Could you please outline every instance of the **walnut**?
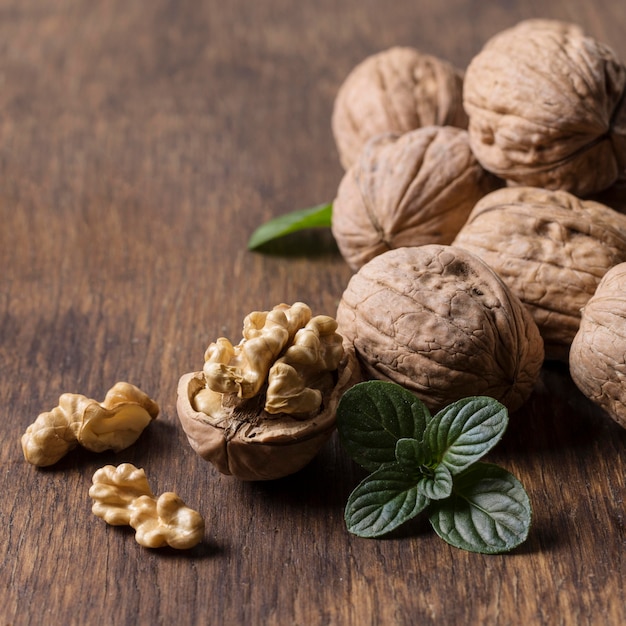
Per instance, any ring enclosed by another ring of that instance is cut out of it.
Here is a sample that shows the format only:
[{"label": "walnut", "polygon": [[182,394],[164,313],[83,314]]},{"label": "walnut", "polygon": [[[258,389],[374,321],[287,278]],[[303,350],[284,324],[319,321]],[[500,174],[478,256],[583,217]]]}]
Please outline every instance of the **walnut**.
[{"label": "walnut", "polygon": [[612,185],[626,171],[626,69],[609,47],[582,32],[578,26],[559,21],[527,20],[492,37],[468,65],[464,81],[464,105],[469,117],[469,132],[472,149],[483,166],[511,184],[566,190],[581,196],[597,192]]},{"label": "walnut", "polygon": [[245,480],[268,480],[283,477],[304,467],[317,453],[333,432],[335,425],[335,408],[341,394],[351,382],[353,373],[352,358],[344,349],[342,337],[336,333],[337,323],[333,318],[323,315],[313,316],[310,308],[304,302],[291,305],[281,304],[268,311],[251,312],[245,319],[241,341],[235,346],[225,338],[220,338],[206,349],[203,371],[183,375],[179,381],[177,409],[181,424],[193,449],[201,456],[214,464],[220,472]]},{"label": "walnut", "polygon": [[57,462],[67,453],[78,445],[94,452],[102,452],[106,450],[121,451],[134,443],[151,421],[158,416],[159,406],[142,391],[133,385],[125,382],[117,382],[107,393],[102,404],[81,394],[65,393],[60,396],[59,405],[50,411],[41,413],[27,429],[21,439],[21,443],[25,459],[32,464],[39,466],[48,466]]},{"label": "walnut", "polygon": [[428,126],[399,135],[389,133],[375,137],[367,142],[358,160],[344,175],[333,203],[332,233],[344,258],[354,271],[375,256],[390,249],[434,243],[450,244],[465,221],[474,205],[481,197],[500,186],[501,182],[482,168],[470,150],[467,131],[449,126]]},{"label": "walnut", "polygon": [[495,270],[531,312],[544,340],[546,358],[566,361],[570,345],[580,323],[580,310],[594,293],[602,276],[612,266],[626,260],[626,216],[600,203],[581,200],[567,192],[521,187],[500,189],[491,193],[478,202],[453,244],[466,249],[480,257]]},{"label": "walnut", "polygon": [[626,262],[609,269],[600,282],[596,291],[583,309],[580,327],[572,343],[569,358],[569,365],[572,378],[580,390],[590,399],[606,411],[617,423],[626,429]]},{"label": "walnut", "polygon": [[392,250],[376,257],[363,266],[350,280],[340,302],[337,313],[340,333],[353,348],[363,371],[363,377],[392,381],[400,384],[416,395],[433,411],[461,398],[472,395],[492,396],[513,411],[519,408],[531,393],[541,368],[544,354],[541,336],[531,316],[519,300],[491,268],[476,256],[462,249],[443,245],[431,244]]},{"label": "walnut", "polygon": [[135,539],[142,546],[152,548],[168,546],[177,549],[186,549],[194,547],[202,540],[205,528],[204,518],[198,513],[186,506],[179,496],[172,492],[166,492],[157,498],[151,491],[144,471],[129,463],[124,463],[118,466],[108,465],[96,471],[93,476],[89,494],[93,501],[92,512],[111,525],[130,525],[135,531]]},{"label": "walnut", "polygon": [[353,164],[366,141],[377,134],[391,132],[400,134],[423,126],[434,125],[448,125],[467,128],[467,118],[462,105],[463,73],[447,62],[409,47],[393,47],[367,57],[350,72],[337,93],[332,116],[332,128],[342,164],[347,169]]}]

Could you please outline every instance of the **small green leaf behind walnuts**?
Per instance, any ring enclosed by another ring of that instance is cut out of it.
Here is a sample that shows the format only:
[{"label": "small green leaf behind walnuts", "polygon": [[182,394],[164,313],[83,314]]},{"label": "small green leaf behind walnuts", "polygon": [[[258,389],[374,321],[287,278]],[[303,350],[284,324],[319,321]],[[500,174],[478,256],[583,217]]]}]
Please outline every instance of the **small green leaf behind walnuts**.
[{"label": "small green leaf behind walnuts", "polygon": [[253,232],[248,241],[247,246],[249,250],[254,250],[271,241],[297,231],[313,228],[330,228],[332,216],[332,203],[326,203],[303,209],[300,209],[274,218],[262,224]]}]

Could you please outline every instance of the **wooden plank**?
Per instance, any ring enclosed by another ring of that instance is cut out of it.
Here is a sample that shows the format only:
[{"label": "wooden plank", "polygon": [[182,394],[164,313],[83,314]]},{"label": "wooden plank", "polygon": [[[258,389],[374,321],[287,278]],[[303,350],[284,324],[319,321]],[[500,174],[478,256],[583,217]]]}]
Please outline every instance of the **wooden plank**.
[{"label": "wooden plank", "polygon": [[[398,43],[412,45],[464,67],[489,35],[526,17],[549,16],[579,22],[626,58],[626,18],[615,3],[582,1],[464,3],[459,1],[303,3],[192,2],[59,0],[53,3],[0,1],[0,393],[2,411],[0,537],[0,624],[344,624],[621,624],[625,622],[624,431],[582,397],[562,366],[545,367],[537,389],[490,458],[518,474],[531,495],[535,521],[528,542],[510,555],[486,556],[457,551],[438,539],[423,518],[382,541],[349,536],[343,524],[343,505],[362,474],[346,457],[335,436],[300,474],[269,483],[243,483],[221,475],[191,451],[175,413],[177,378],[201,366],[206,345],[219,336],[239,339],[243,317],[250,311],[303,299],[315,312],[333,314],[350,273],[327,231],[308,232],[279,241],[270,255],[246,252],[246,242],[255,226],[275,215],[332,199],[342,175],[329,126],[334,96],[346,73],[366,55]],[[120,454],[74,451],[51,469],[39,470],[24,462],[18,439],[39,412],[55,407],[60,394],[69,390],[100,399],[117,379],[135,383],[159,402],[162,413],[135,445]],[[109,527],[91,513],[88,489],[95,469],[123,461],[145,468],[154,493],[173,490],[207,518],[206,541],[188,552],[143,549],[129,529]]]}]

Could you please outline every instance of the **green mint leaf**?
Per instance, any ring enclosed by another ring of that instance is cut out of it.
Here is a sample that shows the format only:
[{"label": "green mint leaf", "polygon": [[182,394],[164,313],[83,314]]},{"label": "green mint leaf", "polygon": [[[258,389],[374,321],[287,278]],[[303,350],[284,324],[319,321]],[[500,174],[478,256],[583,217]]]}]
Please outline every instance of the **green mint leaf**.
[{"label": "green mint leaf", "polygon": [[418,483],[418,490],[422,492],[429,500],[443,500],[451,495],[453,487],[453,477],[448,468],[444,464],[440,464],[430,471],[423,470],[423,476]]},{"label": "green mint leaf", "polygon": [[402,438],[397,440],[395,450],[395,457],[398,463],[412,467],[418,467],[427,464],[431,461],[429,449],[419,441],[412,438]]},{"label": "green mint leaf", "polygon": [[272,240],[276,239],[296,231],[312,228],[323,227],[331,227],[332,207],[332,203],[327,203],[314,206],[309,208],[297,210],[270,220],[261,225],[254,231],[249,239],[247,246],[249,250],[253,250]]},{"label": "green mint leaf", "polygon": [[449,469],[443,464],[431,466],[432,456],[427,446],[423,443],[414,439],[404,438],[397,441],[395,454],[398,464],[407,468],[407,471],[419,472],[420,477],[417,484],[419,490],[430,499],[442,499],[447,497],[451,494],[452,486],[452,476]]},{"label": "green mint leaf", "polygon": [[413,518],[428,505],[429,499],[416,487],[419,476],[415,473],[406,471],[406,467],[393,463],[382,467],[363,480],[350,495],[345,510],[345,521],[349,532],[361,537],[378,537],[391,531]]},{"label": "green mint leaf", "polygon": [[519,481],[504,469],[491,464],[477,463],[461,474],[455,477],[452,495],[444,500],[433,501],[429,520],[437,534],[449,544],[468,551],[489,554],[508,552],[525,541],[528,535],[531,523],[532,511],[528,495]]},{"label": "green mint leaf", "polygon": [[508,413],[506,408],[494,399],[486,396],[475,396],[460,400],[448,406],[436,414],[429,423],[425,436],[425,440],[435,455],[435,459],[446,465],[453,475],[458,474],[484,456],[501,438],[508,424]]},{"label": "green mint leaf", "polygon": [[407,390],[394,383],[383,381],[367,381],[356,384],[343,394],[337,409],[337,427],[341,443],[353,460],[370,471],[374,471],[384,464],[396,462],[395,452],[397,441],[402,438],[422,440],[426,426],[431,417],[426,406]]}]

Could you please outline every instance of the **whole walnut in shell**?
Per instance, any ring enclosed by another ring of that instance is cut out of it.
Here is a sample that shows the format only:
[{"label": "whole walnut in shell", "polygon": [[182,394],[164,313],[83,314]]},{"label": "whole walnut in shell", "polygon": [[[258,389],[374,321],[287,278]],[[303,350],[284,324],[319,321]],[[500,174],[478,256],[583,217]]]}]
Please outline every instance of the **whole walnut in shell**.
[{"label": "whole walnut in shell", "polygon": [[580,327],[572,343],[569,360],[570,373],[578,388],[590,399],[605,410],[617,423],[626,429],[626,263],[621,263],[608,271],[601,281],[595,293],[583,309]]},{"label": "whole walnut in shell", "polygon": [[464,105],[469,117],[469,132],[472,149],[483,166],[511,184],[567,190],[581,197],[610,187],[626,171],[626,69],[609,47],[582,32],[578,26],[558,21],[544,20],[527,20],[492,37],[468,65],[464,81]]},{"label": "whole walnut in shell", "polygon": [[413,48],[396,46],[367,57],[350,72],[337,93],[332,116],[332,128],[341,162],[346,169],[353,164],[366,141],[377,134],[391,132],[400,134],[419,127],[431,125],[448,125],[467,128],[467,119],[462,102],[463,77],[462,72],[447,62],[436,57],[424,54]]},{"label": "whole walnut in shell", "polygon": [[542,366],[544,354],[541,336],[531,316],[519,300],[493,270],[476,256],[460,248],[433,244],[417,247],[398,248],[375,257],[352,276],[338,306],[337,317],[340,332],[354,351],[365,378],[372,378],[399,383],[417,396],[433,411],[466,396],[485,395],[493,397],[513,411],[519,408],[530,395]]},{"label": "whole walnut in shell", "polygon": [[333,203],[332,232],[344,259],[355,270],[375,256],[390,249],[434,243],[449,244],[463,225],[475,203],[482,197],[502,184],[498,179],[484,170],[470,150],[467,131],[449,126],[428,126],[399,135],[387,133],[376,137],[367,142],[358,160],[344,175]]},{"label": "whole walnut in shell", "polygon": [[177,412],[183,428],[193,449],[203,458],[213,463],[220,472],[244,480],[269,480],[286,476],[304,467],[319,451],[335,429],[335,409],[341,394],[351,383],[354,374],[353,359],[343,346],[343,338],[336,333],[337,323],[333,318],[325,315],[312,316],[310,308],[303,303],[277,305],[270,311],[255,311],[245,317],[242,340],[234,346],[227,338],[220,338],[207,347],[203,370],[181,376],[178,387]]},{"label": "whole walnut in shell", "polygon": [[498,189],[479,201],[455,239],[454,245],[466,249],[480,257],[496,271],[530,311],[542,335],[547,359],[567,360],[569,348],[580,323],[580,311],[594,293],[602,277],[608,269],[626,259],[626,216],[600,203],[581,200],[566,191],[550,191],[538,188],[519,187]]}]

